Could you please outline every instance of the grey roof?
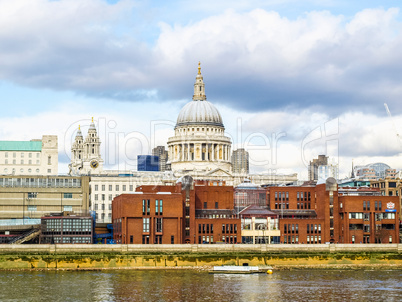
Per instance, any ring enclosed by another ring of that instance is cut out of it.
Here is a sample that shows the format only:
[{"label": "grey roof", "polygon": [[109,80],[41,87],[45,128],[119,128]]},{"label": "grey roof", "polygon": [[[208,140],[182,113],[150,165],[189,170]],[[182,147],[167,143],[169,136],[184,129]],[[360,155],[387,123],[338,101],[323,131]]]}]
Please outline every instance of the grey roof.
[{"label": "grey roof", "polygon": [[205,100],[193,100],[185,105],[180,112],[178,116],[176,126],[195,125],[201,124],[204,125],[212,125],[217,126],[224,127],[221,116],[219,112],[214,105],[209,102]]}]

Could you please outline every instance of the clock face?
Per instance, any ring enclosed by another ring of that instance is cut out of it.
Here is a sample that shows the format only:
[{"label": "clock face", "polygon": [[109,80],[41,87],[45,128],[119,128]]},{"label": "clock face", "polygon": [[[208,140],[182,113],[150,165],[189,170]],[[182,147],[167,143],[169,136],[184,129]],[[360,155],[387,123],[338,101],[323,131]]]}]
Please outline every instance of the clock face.
[{"label": "clock face", "polygon": [[94,161],[91,161],[90,166],[95,169],[96,168],[97,168],[99,164],[96,160],[92,160]]}]

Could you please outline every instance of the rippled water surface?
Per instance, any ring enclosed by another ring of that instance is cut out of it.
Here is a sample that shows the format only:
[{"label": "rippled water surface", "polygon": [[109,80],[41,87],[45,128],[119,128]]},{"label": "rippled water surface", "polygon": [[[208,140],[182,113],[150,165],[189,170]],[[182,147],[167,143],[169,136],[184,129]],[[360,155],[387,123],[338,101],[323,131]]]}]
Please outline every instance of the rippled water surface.
[{"label": "rippled water surface", "polygon": [[112,271],[78,271],[0,272],[0,301],[178,301],[309,301],[402,301],[402,272],[394,270],[342,270],[337,271],[313,270],[276,271],[272,275],[264,274],[247,275],[211,274],[189,270],[116,270]]}]

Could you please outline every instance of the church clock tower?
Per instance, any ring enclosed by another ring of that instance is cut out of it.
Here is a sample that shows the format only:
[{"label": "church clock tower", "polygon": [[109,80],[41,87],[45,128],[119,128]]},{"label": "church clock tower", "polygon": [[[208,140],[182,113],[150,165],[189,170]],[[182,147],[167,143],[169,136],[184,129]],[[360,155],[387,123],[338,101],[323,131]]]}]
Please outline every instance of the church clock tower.
[{"label": "church clock tower", "polygon": [[92,120],[85,141],[79,126],[79,128],[76,137],[71,150],[71,155],[70,174],[77,175],[99,174],[103,169],[103,160],[100,153],[100,145],[101,143],[92,117]]}]

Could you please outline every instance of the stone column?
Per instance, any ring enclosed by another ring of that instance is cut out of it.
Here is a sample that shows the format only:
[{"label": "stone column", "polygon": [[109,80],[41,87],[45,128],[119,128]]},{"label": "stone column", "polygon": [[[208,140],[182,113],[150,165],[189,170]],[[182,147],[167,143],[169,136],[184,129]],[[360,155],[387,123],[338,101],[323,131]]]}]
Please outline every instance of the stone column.
[{"label": "stone column", "polygon": [[209,161],[209,147],[208,149],[209,144],[207,141],[206,146],[206,153],[205,160],[208,161]]}]

